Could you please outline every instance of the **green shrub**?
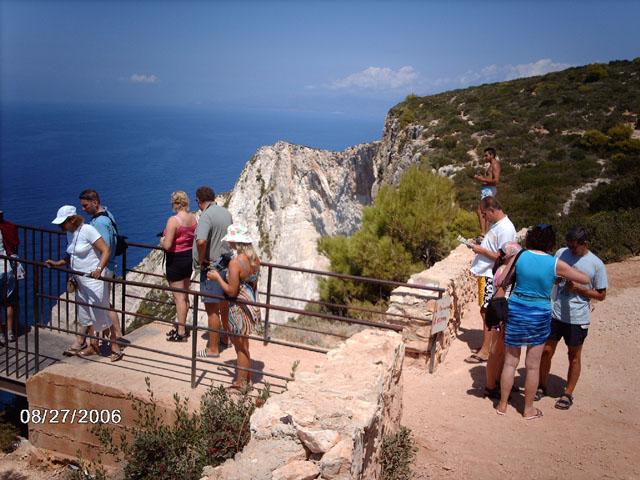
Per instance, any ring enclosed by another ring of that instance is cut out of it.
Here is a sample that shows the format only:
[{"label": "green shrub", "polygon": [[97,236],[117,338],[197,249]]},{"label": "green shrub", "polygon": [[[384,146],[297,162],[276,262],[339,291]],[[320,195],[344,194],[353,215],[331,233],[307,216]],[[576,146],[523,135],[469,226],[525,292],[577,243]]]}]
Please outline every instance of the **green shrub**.
[{"label": "green shrub", "polygon": [[8,422],[4,421],[4,411],[0,413],[0,451],[7,453],[13,451],[16,447],[19,441],[19,433],[15,426]]},{"label": "green shrub", "polygon": [[[318,244],[318,250],[330,259],[332,272],[404,282],[411,274],[421,270],[447,255],[455,244],[455,235],[475,233],[477,221],[472,213],[463,211],[456,205],[454,185],[449,179],[433,174],[427,165],[418,166],[413,165],[404,172],[397,187],[386,185],[380,189],[373,205],[364,209],[362,228],[350,238],[340,236],[322,238]],[[330,278],[321,280],[319,284],[321,298],[329,303],[347,304],[353,301],[363,301],[375,304],[389,297],[392,287],[361,283]]]},{"label": "green shrub", "polygon": [[411,430],[402,426],[396,434],[385,436],[383,440],[382,451],[382,474],[381,476],[382,480],[408,480],[413,478],[412,470],[412,466],[415,460],[417,450]]},{"label": "green shrub", "polygon": [[[198,480],[205,465],[217,465],[241,450],[249,440],[249,419],[255,408],[247,390],[236,396],[231,396],[223,386],[211,387],[201,399],[199,412],[189,413],[187,399],[174,395],[175,422],[167,422],[163,417],[147,376],[146,381],[150,401],[144,402],[129,394],[128,398],[136,415],[132,426],[125,426],[118,440],[114,439],[114,429],[106,425],[97,425],[93,430],[106,454],[113,455],[117,461],[124,462],[124,476],[126,480]],[[269,392],[262,392],[261,401],[265,400]]]},{"label": "green shrub", "polygon": [[608,129],[607,133],[608,137],[609,135],[611,143],[626,140],[630,138],[633,132],[633,127],[625,123],[620,123]]},{"label": "green shrub", "polygon": [[586,83],[590,83],[599,81],[608,77],[609,75],[608,69],[605,65],[601,64],[591,64],[586,67],[586,73],[584,81]]},{"label": "green shrub", "polygon": [[584,147],[592,149],[598,149],[603,147],[607,145],[609,141],[609,137],[603,133],[594,129],[586,131],[582,137],[581,143]]},{"label": "green shrub", "polygon": [[587,229],[590,236],[590,249],[604,261],[609,262],[620,261],[626,258],[640,254],[640,208],[612,211],[603,211],[590,215],[573,215],[563,216],[553,224],[557,226],[558,238],[558,247],[564,243],[564,235],[572,226],[579,225]]}]

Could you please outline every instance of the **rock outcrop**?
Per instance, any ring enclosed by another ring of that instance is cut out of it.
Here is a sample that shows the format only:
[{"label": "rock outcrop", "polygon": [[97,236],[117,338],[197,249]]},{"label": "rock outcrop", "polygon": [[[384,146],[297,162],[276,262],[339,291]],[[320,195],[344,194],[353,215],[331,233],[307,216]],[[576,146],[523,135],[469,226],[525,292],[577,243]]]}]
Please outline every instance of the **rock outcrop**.
[{"label": "rock outcrop", "polygon": [[[261,147],[245,166],[227,202],[234,219],[247,225],[263,260],[295,267],[324,270],[328,269],[328,260],[317,253],[317,240],[324,236],[353,234],[361,225],[362,207],[371,203],[371,191],[374,180],[373,161],[379,142],[351,147],[341,152],[314,149],[279,141],[276,145]],[[317,280],[312,275],[274,269],[271,292],[282,295],[309,298],[317,297]],[[274,298],[271,303],[304,308],[304,303],[285,301]],[[286,321],[287,314],[273,311],[271,319]],[[262,290],[266,286],[263,276]]]},{"label": "rock outcrop", "polygon": [[203,473],[210,480],[258,480],[318,478],[319,473],[323,479],[379,479],[381,471],[382,440],[385,436],[396,432],[400,424],[402,408],[402,371],[404,348],[400,335],[388,331],[366,330],[355,335],[336,349],[329,352],[326,361],[313,373],[308,372],[300,373],[283,394],[270,397],[263,407],[257,410],[251,417],[251,441],[236,457],[215,468],[206,467]]}]

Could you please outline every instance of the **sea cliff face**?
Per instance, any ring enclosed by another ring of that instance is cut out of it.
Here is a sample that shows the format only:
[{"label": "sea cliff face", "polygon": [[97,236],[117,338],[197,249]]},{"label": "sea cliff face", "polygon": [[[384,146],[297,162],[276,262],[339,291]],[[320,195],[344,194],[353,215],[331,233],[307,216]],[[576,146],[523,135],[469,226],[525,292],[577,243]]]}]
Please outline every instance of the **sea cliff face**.
[{"label": "sea cliff face", "polygon": [[[328,270],[329,261],[317,253],[317,240],[324,236],[353,234],[361,225],[362,209],[372,201],[372,188],[375,182],[374,159],[380,147],[380,142],[358,145],[339,152],[309,148],[281,141],[273,145],[260,147],[247,163],[230,194],[219,197],[218,203],[226,205],[232,214],[234,222],[243,223],[248,227],[262,261],[310,269]],[[317,297],[317,276],[274,268],[271,289],[276,296],[271,299],[272,303],[295,308],[304,308],[304,303],[280,298],[276,295],[309,299]],[[162,275],[162,257],[157,252],[146,257],[138,270]],[[157,277],[131,273],[127,277],[132,280],[157,283]],[[287,320],[292,314],[273,311],[269,320],[279,323]],[[265,292],[267,285],[267,269],[263,268],[258,290]],[[128,299],[128,311],[136,311],[140,303],[139,299]],[[206,318],[201,314],[200,323],[206,323]],[[259,301],[266,300],[263,294]]]},{"label": "sea cliff face", "polygon": [[[379,142],[354,146],[340,152],[315,149],[279,141],[276,145],[261,147],[246,165],[226,203],[235,221],[247,224],[261,257],[265,261],[303,268],[324,270],[328,269],[328,260],[317,253],[317,240],[324,236],[353,234],[360,226],[363,206],[371,204],[371,192],[374,181],[373,159],[379,147]],[[312,275],[274,269],[271,291],[277,295],[311,298],[317,297],[317,278]],[[304,304],[276,298],[271,299],[273,303],[304,309]],[[287,320],[287,314],[273,312],[271,318],[277,321]],[[264,268],[260,290],[266,289],[266,270]]]}]

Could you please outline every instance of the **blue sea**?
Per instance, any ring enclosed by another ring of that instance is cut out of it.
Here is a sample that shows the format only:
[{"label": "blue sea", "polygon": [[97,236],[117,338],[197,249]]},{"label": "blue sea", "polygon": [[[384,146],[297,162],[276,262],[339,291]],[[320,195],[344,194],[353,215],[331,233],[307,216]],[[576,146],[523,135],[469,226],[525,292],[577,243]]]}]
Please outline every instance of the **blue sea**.
[{"label": "blue sea", "polygon": [[[78,205],[78,193],[87,187],[99,191],[103,203],[115,214],[121,233],[138,242],[155,243],[171,211],[169,198],[172,191],[185,190],[192,200],[196,187],[209,184],[217,192],[230,191],[245,164],[258,147],[282,140],[324,149],[341,150],[348,146],[381,138],[384,118],[354,118],[336,114],[233,109],[56,105],[1,105],[0,148],[0,210],[5,210],[5,218],[18,223],[49,227],[58,207],[64,204]],[[146,253],[140,249],[129,249],[129,265],[135,265]]]},{"label": "blue sea", "polygon": [[[185,190],[192,199],[198,186],[209,185],[217,192],[230,191],[244,166],[258,147],[284,140],[313,147],[334,150],[380,138],[384,119],[350,118],[340,115],[295,112],[191,108],[39,105],[5,105],[0,106],[0,210],[5,211],[5,218],[16,223],[53,228],[51,222],[60,206],[70,204],[78,206],[78,193],[86,188],[94,188],[100,193],[102,202],[115,214],[120,232],[134,241],[155,244],[170,212],[170,193],[176,190]],[[0,392],[0,412],[8,405],[13,413],[26,406],[25,400]],[[129,269],[143,258],[147,250],[131,247],[128,251]],[[30,303],[19,320],[20,325],[32,324]],[[30,299],[31,285],[21,285],[29,290],[25,297]],[[53,302],[49,302],[42,310],[48,312]]]}]

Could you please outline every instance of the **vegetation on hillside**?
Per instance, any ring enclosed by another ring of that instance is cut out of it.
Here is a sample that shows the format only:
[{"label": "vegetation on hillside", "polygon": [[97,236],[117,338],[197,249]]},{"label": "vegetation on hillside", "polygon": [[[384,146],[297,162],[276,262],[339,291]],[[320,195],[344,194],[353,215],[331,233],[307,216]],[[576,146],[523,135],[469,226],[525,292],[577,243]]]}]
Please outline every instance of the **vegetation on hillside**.
[{"label": "vegetation on hillside", "polygon": [[[476,216],[458,206],[474,211],[478,205],[479,185],[472,176],[485,171],[481,161],[484,148],[491,146],[497,149],[502,168],[498,197],[518,229],[543,222],[557,226],[559,244],[569,227],[579,224],[586,226],[592,237],[592,249],[606,261],[619,260],[627,256],[640,254],[640,139],[636,134],[640,127],[640,62],[639,58],[632,61],[616,61],[573,68],[540,76],[475,87],[424,97],[411,95],[391,110],[390,115],[399,128],[387,138],[395,155],[420,161],[404,172],[398,186],[384,185],[384,167],[378,172],[383,184],[372,206],[365,209],[362,228],[351,237],[324,238],[319,243],[319,251],[328,256],[334,272],[402,281],[446,255],[454,244],[453,238],[459,233],[470,237],[477,227]],[[321,299],[332,303],[383,307],[391,289],[332,279],[320,283]],[[563,207],[574,191],[594,181],[591,191],[576,195],[569,214],[563,214]],[[452,165],[451,180],[430,173],[446,165]]]},{"label": "vegetation on hillside", "polygon": [[[385,185],[379,190],[373,205],[364,209],[362,227],[351,237],[339,236],[322,238],[318,245],[319,251],[330,258],[332,272],[405,282],[411,274],[422,270],[445,256],[455,244],[455,237],[460,234],[472,236],[477,228],[477,220],[474,214],[459,208],[455,201],[455,187],[449,179],[434,174],[427,165],[413,165],[403,173],[398,186]],[[329,278],[320,282],[320,295],[323,300],[336,304],[348,304],[356,301],[367,306],[376,305],[388,298],[392,287]]]},{"label": "vegetation on hillside", "polygon": [[[574,68],[539,76],[451,91],[427,97],[409,96],[389,113],[398,120],[401,129],[410,125],[423,127],[421,138],[417,141],[407,141],[408,131],[399,135],[399,148],[420,154],[436,169],[444,165],[457,165],[462,168],[454,176],[460,204],[466,208],[475,208],[478,196],[478,185],[473,179],[480,166],[473,160],[472,155],[482,156],[482,149],[494,145],[502,162],[502,174],[499,197],[518,226],[532,225],[542,220],[551,220],[558,214],[574,189],[602,175],[611,175],[611,156],[616,150],[624,154],[626,163],[638,163],[639,140],[628,138],[629,131],[639,129],[640,97],[640,58],[633,61],[617,61]],[[614,202],[611,209],[629,208],[627,204]]]}]

